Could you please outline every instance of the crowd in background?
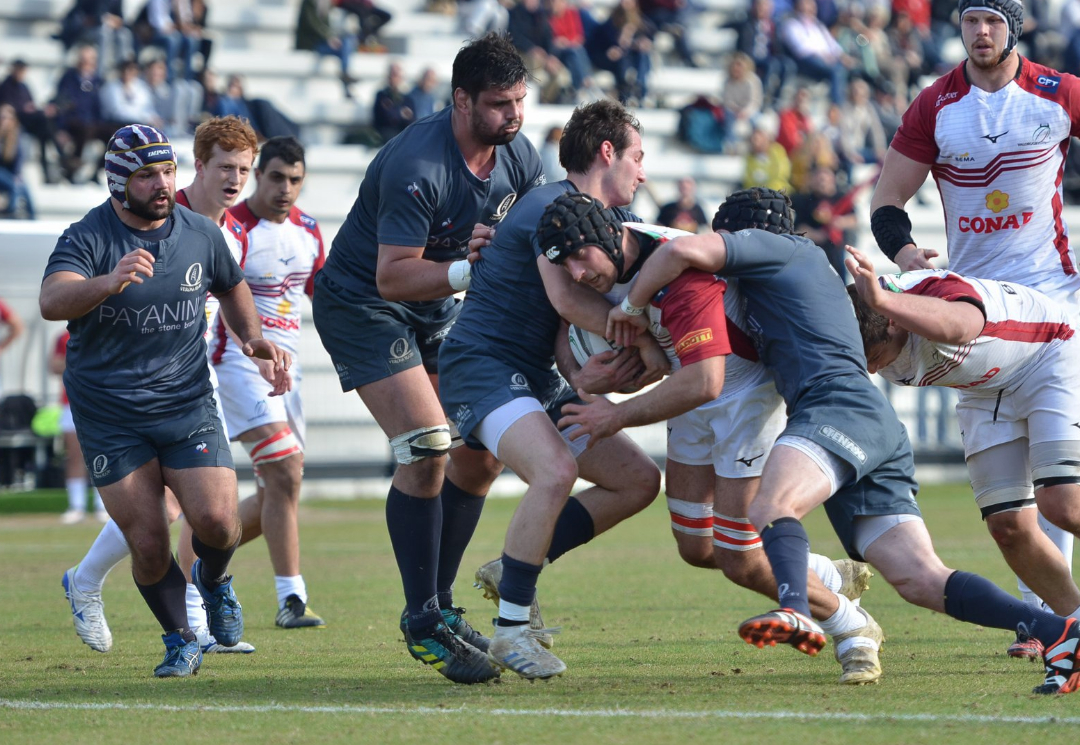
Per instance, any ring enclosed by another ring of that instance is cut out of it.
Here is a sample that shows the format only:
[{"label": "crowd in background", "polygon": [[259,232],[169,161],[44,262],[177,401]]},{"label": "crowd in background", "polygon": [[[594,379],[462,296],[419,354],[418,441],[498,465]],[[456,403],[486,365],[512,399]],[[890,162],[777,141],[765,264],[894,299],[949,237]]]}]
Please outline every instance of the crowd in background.
[{"label": "crowd in background", "polygon": [[[649,87],[654,66],[723,66],[722,89],[704,92],[680,110],[678,135],[684,146],[697,152],[734,154],[745,158],[744,182],[786,190],[811,210],[805,225],[813,230],[840,217],[841,231],[849,229],[847,214],[864,165],[879,164],[907,106],[929,77],[942,74],[956,62],[941,55],[957,37],[956,0],[746,0],[745,10],[723,21],[735,38],[734,49],[717,59],[696,48],[692,32],[701,10],[692,0],[621,0],[595,9],[585,0],[429,0],[429,11],[456,14],[461,31],[473,35],[495,30],[508,32],[533,70],[541,103],[572,104],[610,94],[633,107],[663,106],[666,102]],[[211,66],[213,45],[207,0],[148,0],[133,18],[124,18],[122,0],[75,0],[53,36],[72,60],[53,91],[35,98],[26,83],[27,63],[12,59],[0,89],[0,216],[34,217],[34,201],[22,172],[33,160],[40,164],[45,182],[99,180],[103,144],[117,127],[135,120],[154,125],[172,137],[189,135],[203,117],[234,114],[248,118],[262,137],[300,134],[300,128],[268,98],[249,97],[238,74],[219,79]],[[350,57],[357,51],[385,52],[381,31],[393,16],[370,0],[300,0],[294,48],[339,59],[343,97],[354,99]],[[432,68],[410,83],[397,62],[389,62],[385,86],[371,100],[371,124],[342,129],[341,140],[377,147],[413,122],[445,104],[445,83]],[[1064,3],[1059,24],[1048,19],[1048,0],[1026,0],[1022,53],[1035,61],[1063,70],[1080,70],[1080,2]],[[1066,191],[1079,191],[1072,169],[1066,179]]]}]

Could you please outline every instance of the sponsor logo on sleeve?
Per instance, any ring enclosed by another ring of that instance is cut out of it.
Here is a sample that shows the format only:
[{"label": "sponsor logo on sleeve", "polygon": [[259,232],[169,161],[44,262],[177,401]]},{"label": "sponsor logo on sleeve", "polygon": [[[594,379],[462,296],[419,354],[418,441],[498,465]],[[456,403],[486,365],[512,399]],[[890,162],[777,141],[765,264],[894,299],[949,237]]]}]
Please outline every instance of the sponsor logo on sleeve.
[{"label": "sponsor logo on sleeve", "polygon": [[1051,93],[1055,93],[1058,91],[1061,79],[1060,76],[1054,76],[1040,75],[1036,77],[1036,87],[1037,89]]},{"label": "sponsor logo on sleeve", "polygon": [[713,340],[713,332],[711,328],[706,328],[689,332],[682,337],[675,345],[675,352],[680,355],[685,352],[702,345]]}]

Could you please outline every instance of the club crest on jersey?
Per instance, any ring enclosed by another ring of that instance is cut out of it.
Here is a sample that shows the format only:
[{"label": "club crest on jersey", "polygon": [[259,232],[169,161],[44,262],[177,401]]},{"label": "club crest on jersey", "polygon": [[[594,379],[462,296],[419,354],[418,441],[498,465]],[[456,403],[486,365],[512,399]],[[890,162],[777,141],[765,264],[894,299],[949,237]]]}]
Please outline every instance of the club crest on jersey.
[{"label": "club crest on jersey", "polygon": [[1033,131],[1030,141],[1018,143],[1020,146],[1041,145],[1049,143],[1052,137],[1052,131],[1049,123],[1042,123]]},{"label": "club crest on jersey", "polygon": [[1041,75],[1036,78],[1036,87],[1041,90],[1052,93],[1056,93],[1058,91],[1061,79],[1060,76],[1051,76]]},{"label": "club crest on jersey", "polygon": [[510,208],[514,203],[517,197],[517,193],[513,192],[504,197],[500,203],[494,214],[490,216],[490,220],[496,223],[501,221],[506,215]]},{"label": "club crest on jersey", "polygon": [[196,262],[189,266],[180,287],[181,292],[200,292],[204,289],[202,283],[203,277],[203,268],[201,263]]}]

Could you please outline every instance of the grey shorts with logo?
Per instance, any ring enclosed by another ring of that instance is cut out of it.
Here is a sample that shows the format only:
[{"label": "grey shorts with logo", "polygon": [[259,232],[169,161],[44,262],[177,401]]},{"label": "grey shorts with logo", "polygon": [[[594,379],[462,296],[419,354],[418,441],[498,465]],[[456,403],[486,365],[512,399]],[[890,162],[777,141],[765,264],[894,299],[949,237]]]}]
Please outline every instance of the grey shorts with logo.
[{"label": "grey shorts with logo", "polygon": [[857,517],[907,514],[921,515],[916,499],[918,488],[914,473],[913,453],[906,430],[885,398],[870,381],[855,380],[832,383],[837,389],[821,396],[816,403],[798,407],[790,414],[787,426],[781,436],[795,435],[811,440],[851,465],[855,472],[854,480],[841,486],[825,503],[825,510],[841,543],[852,558],[863,560],[855,548],[854,525]]},{"label": "grey shorts with logo", "polygon": [[234,467],[229,444],[218,416],[217,406],[212,397],[208,395],[189,408],[167,418],[152,419],[132,424],[106,423],[80,415],[76,406],[71,407],[77,434],[91,482],[99,488],[119,481],[156,457],[163,467],[178,469],[206,467]]},{"label": "grey shorts with logo", "polygon": [[326,276],[326,272],[320,272],[314,281],[313,319],[323,345],[333,361],[343,391],[350,391],[360,386],[378,381],[422,364],[428,373],[436,373],[439,347],[460,313],[461,301],[453,297],[429,303],[401,303],[387,301],[376,295],[360,295],[338,285]]}]

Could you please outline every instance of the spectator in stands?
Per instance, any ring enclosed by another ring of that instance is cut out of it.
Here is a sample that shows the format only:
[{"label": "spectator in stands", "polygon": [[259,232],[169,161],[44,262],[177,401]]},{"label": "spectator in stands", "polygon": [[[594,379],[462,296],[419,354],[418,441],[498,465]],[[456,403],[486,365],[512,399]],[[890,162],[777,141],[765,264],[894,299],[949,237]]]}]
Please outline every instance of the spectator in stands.
[{"label": "spectator in stands", "polygon": [[854,165],[865,164],[879,164],[883,162],[888,145],[883,125],[871,100],[871,87],[865,80],[855,78],[849,84],[848,98],[841,110],[841,140],[844,151],[844,158]]},{"label": "spectator in stands", "polygon": [[0,213],[0,217],[8,218],[17,216],[20,206],[28,219],[35,219],[34,207],[29,190],[21,175],[21,169],[24,158],[24,148],[21,136],[21,128],[14,108],[9,104],[0,104],[0,194],[6,195],[6,205]]},{"label": "spectator in stands", "polygon": [[907,106],[907,101],[897,94],[895,86],[888,80],[879,80],[873,89],[873,105],[882,124],[885,134],[886,142],[890,143],[901,123],[903,114]]},{"label": "spectator in stands", "polygon": [[888,31],[893,59],[897,60],[902,66],[897,74],[898,91],[906,101],[911,100],[911,91],[917,87],[918,77],[922,74],[924,66],[924,52],[923,43],[909,16],[902,12],[893,14],[893,25]]},{"label": "spectator in stands", "polygon": [[585,31],[581,12],[578,6],[578,0],[548,0],[547,5],[553,37],[554,53],[570,74],[573,88],[578,91],[593,91],[595,86],[592,77],[592,65],[585,47]]},{"label": "spectator in stands", "polygon": [[692,7],[688,0],[638,0],[641,12],[654,28],[667,33],[672,36],[676,53],[685,66],[693,68],[698,66],[689,45],[687,30],[689,26]]},{"label": "spectator in stands", "polygon": [[[845,185],[851,183],[854,162],[848,158],[849,148],[844,139],[846,134],[843,119],[843,107],[830,102],[825,120],[818,131],[828,142],[831,149],[838,155],[838,167],[834,169]],[[808,186],[812,169],[807,172],[807,181],[796,187],[796,190],[805,190]]]},{"label": "spectator in stands", "polygon": [[123,20],[123,0],[77,0],[62,22],[60,32],[53,37],[61,41],[66,51],[77,45],[90,44],[100,50],[100,66],[97,72],[103,76],[123,60],[134,59],[135,53],[133,33]]},{"label": "spectator in stands", "polygon": [[[0,327],[4,334],[0,341],[0,356],[25,332],[25,325],[18,313],[0,297]],[[3,399],[3,391],[2,382],[0,382],[0,399]]]},{"label": "spectator in stands", "polygon": [[236,116],[249,122],[261,140],[279,136],[299,136],[299,127],[268,100],[260,98],[252,99],[247,98],[243,86],[243,79],[238,75],[229,75],[225,92],[221,93],[217,91],[217,76],[212,70],[203,70],[204,110],[213,116]]},{"label": "spectator in stands", "polygon": [[794,14],[781,24],[780,33],[787,50],[797,62],[799,74],[816,80],[829,82],[831,100],[838,104],[843,102],[847,85],[848,69],[855,63],[842,49],[827,27],[816,17],[817,3],[813,0],[796,0]]},{"label": "spectator in stands", "polygon": [[[54,101],[58,112],[58,141],[64,149],[62,164],[65,178],[74,182],[83,163],[85,145],[91,141],[98,141],[105,145],[115,130],[104,118],[102,112],[101,93],[104,83],[98,72],[98,52],[92,45],[82,45],[77,49],[76,64],[65,71],[58,84]],[[102,165],[102,158],[95,157],[90,160],[95,163],[94,176],[95,180]]]},{"label": "spectator in stands", "polygon": [[167,80],[167,72],[164,59],[153,59],[144,66],[144,79],[151,92],[155,111],[164,122],[165,134],[171,138],[182,135],[192,134],[203,105],[202,86],[196,81],[177,79],[171,85]]},{"label": "spectator in stands", "polygon": [[[887,81],[895,92],[906,88],[910,73],[906,58],[894,56],[893,45],[888,29],[891,16],[888,6],[883,4],[875,4],[867,9],[862,34],[866,41],[866,49],[872,52],[874,69],[866,67],[865,74],[875,87]],[[906,109],[907,101],[905,97],[903,104]],[[955,7],[953,0],[948,1]]]},{"label": "spectator in stands", "polygon": [[807,134],[815,128],[811,115],[811,95],[809,89],[801,87],[796,90],[790,106],[779,113],[779,129],[776,139],[790,156],[803,144]]},{"label": "spectator in stands", "polygon": [[777,143],[763,128],[755,128],[751,133],[749,140],[749,151],[746,157],[743,184],[744,188],[758,186],[790,192],[791,161],[784,147]]},{"label": "spectator in stands", "polygon": [[765,103],[771,106],[774,101],[778,99],[785,82],[793,78],[796,72],[795,62],[783,52],[777,36],[777,26],[773,19],[774,0],[753,0],[747,17],[733,26],[737,33],[736,50],[748,55],[754,62],[756,72],[763,84]]},{"label": "spectator in stands", "polygon": [[818,168],[826,168],[834,172],[838,172],[842,169],[841,160],[828,136],[822,131],[812,131],[806,137],[803,143],[791,156],[792,167],[790,182],[794,193],[808,191],[812,173]]},{"label": "spectator in stands", "polygon": [[47,182],[54,183],[58,180],[50,166],[48,154],[50,148],[59,153],[59,147],[56,141],[56,107],[50,103],[41,109],[35,103],[31,92],[25,81],[28,66],[23,60],[17,59],[12,62],[9,75],[0,85],[0,104],[10,105],[15,111],[21,128],[38,142],[42,172]]},{"label": "spectator in stands", "polygon": [[201,44],[202,29],[195,23],[191,0],[148,0],[135,23],[142,46],[155,46],[164,50],[168,82],[172,83],[177,75],[177,62],[181,66],[182,80],[195,80],[194,57]]},{"label": "spectator in stands", "polygon": [[795,232],[804,235],[824,250],[831,264],[842,279],[847,275],[843,260],[847,257],[843,246],[856,243],[857,220],[854,210],[854,200],[847,195],[838,193],[835,171],[825,167],[818,167],[812,172],[808,191],[792,194],[792,206],[796,214]]},{"label": "spectator in stands", "polygon": [[372,123],[383,142],[388,141],[402,131],[415,120],[415,113],[409,105],[406,95],[403,91],[404,75],[400,64],[393,62],[388,65],[387,78],[387,85],[376,93],[373,105]]},{"label": "spectator in stands", "polygon": [[[509,17],[508,9],[502,0],[458,0],[457,7],[459,29],[467,35],[474,38],[478,38],[489,32],[503,33],[507,29]],[[505,0],[508,5],[510,0]]]},{"label": "spectator in stands", "polygon": [[734,52],[728,65],[728,73],[720,95],[722,105],[725,111],[725,119],[729,133],[741,138],[748,134],[750,126],[761,113],[763,104],[763,87],[762,82],[755,72],[753,61],[749,56],[741,52]]},{"label": "spectator in stands", "polygon": [[295,38],[296,49],[314,52],[318,57],[333,56],[339,58],[341,69],[339,78],[342,82],[345,98],[353,99],[353,94],[350,86],[357,81],[348,72],[350,57],[356,42],[351,36],[336,34],[331,26],[329,17],[330,9],[330,0],[301,0]]},{"label": "spectator in stands", "polygon": [[416,84],[407,96],[407,106],[412,109],[416,121],[432,114],[436,109],[435,91],[438,85],[438,77],[434,68],[428,67],[422,73]]},{"label": "spectator in stands", "polygon": [[557,55],[554,43],[554,36],[548,12],[541,4],[541,0],[519,0],[509,13],[508,32],[513,42],[539,83],[541,103],[569,103],[571,99],[564,96],[564,92],[571,93],[567,87],[571,81],[570,74]]},{"label": "spectator in stands", "polygon": [[651,54],[654,29],[641,13],[636,0],[619,0],[605,21],[586,34],[586,48],[595,69],[609,70],[615,77],[618,99],[625,104],[638,105],[648,93],[648,78],[651,71]]},{"label": "spectator in stands", "polygon": [[1065,3],[1061,10],[1060,31],[1064,38],[1066,44],[1063,54],[1063,70],[1080,70],[1080,3]]},{"label": "spectator in stands", "polygon": [[694,233],[699,232],[700,228],[709,224],[703,209],[696,198],[696,181],[690,177],[680,178],[677,185],[678,195],[676,200],[662,206],[656,219],[657,224]]},{"label": "spectator in stands", "polygon": [[138,65],[133,59],[120,63],[117,78],[105,83],[101,91],[102,116],[117,129],[133,122],[143,123],[159,129],[163,127],[164,123],[154,106],[154,96],[146,82],[140,77]]},{"label": "spectator in stands", "polygon": [[563,128],[559,126],[552,126],[548,131],[544,141],[539,151],[546,179],[549,184],[566,178],[566,170],[561,164],[559,156],[560,145],[563,134]]},{"label": "spectator in stands", "polygon": [[375,5],[372,0],[333,0],[334,5],[340,7],[343,11],[356,16],[359,26],[358,43],[361,49],[371,52],[380,52],[385,51],[385,46],[377,33],[393,18],[391,13]]},{"label": "spectator in stands", "polygon": [[[931,30],[931,0],[892,0],[892,13],[894,18],[901,14],[907,15],[911,20],[914,31],[918,38],[924,53],[924,72],[929,73],[943,67],[952,67],[943,64],[940,52],[934,45]],[[1039,0],[1026,0],[1028,9],[1025,14],[1027,18],[1032,18],[1031,7],[1038,4]],[[1025,32],[1029,30],[1027,20],[1025,20]]]}]

